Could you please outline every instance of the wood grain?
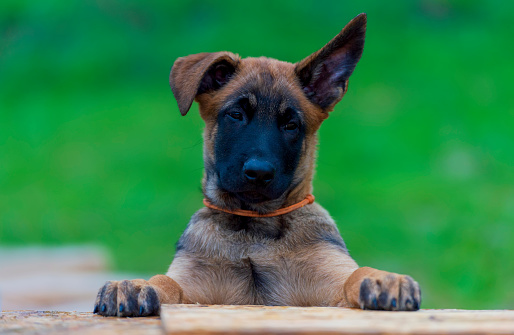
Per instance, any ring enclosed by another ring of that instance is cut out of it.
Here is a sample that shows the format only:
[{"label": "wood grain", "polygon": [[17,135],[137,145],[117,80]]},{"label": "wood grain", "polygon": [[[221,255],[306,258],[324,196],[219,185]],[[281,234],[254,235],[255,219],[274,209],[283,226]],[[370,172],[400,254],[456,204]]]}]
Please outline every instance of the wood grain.
[{"label": "wood grain", "polygon": [[103,334],[107,335],[128,334],[162,335],[164,333],[162,329],[160,318],[156,317],[142,318],[117,318],[97,316],[91,313],[67,312],[35,311],[9,311],[0,314],[0,334],[22,334],[26,335],[35,334],[59,334],[94,335]]},{"label": "wood grain", "polygon": [[514,311],[500,310],[479,311],[465,310],[423,310],[416,312],[377,312],[343,308],[240,306],[167,305],[163,305],[161,317],[139,318],[125,318],[103,317],[88,313],[37,311],[14,311],[0,313],[0,334],[75,334],[80,335],[105,334],[109,335],[120,334],[242,334],[476,334],[514,334]]},{"label": "wood grain", "polygon": [[192,305],[163,305],[161,316],[167,334],[321,334],[514,334],[514,311],[498,310],[481,311],[455,310],[423,310],[416,312],[402,312],[364,311],[355,309],[320,307],[276,307],[254,306],[214,306]]}]

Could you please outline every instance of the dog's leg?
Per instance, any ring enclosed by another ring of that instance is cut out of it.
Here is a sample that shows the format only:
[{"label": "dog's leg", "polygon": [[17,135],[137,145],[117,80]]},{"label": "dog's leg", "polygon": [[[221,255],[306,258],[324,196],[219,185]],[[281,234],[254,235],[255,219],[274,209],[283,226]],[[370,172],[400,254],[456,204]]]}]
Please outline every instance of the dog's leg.
[{"label": "dog's leg", "polygon": [[181,287],[170,277],[163,275],[155,275],[147,281],[142,279],[115,281],[108,281],[99,291],[95,302],[94,313],[106,316],[112,316],[129,317],[159,315],[161,304],[175,304],[184,302],[183,291]]},{"label": "dog's leg", "polygon": [[354,271],[346,281],[344,285],[344,297],[343,301],[339,303],[340,306],[366,309],[381,310],[390,310],[413,311],[419,309],[421,302],[421,292],[418,283],[409,276],[392,273],[375,269],[368,267],[361,267]]}]

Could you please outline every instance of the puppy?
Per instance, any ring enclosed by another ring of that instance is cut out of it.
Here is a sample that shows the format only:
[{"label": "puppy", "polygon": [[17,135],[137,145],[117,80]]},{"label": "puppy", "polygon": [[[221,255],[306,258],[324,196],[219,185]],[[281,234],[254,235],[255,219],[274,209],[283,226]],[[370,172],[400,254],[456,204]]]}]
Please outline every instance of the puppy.
[{"label": "puppy", "polygon": [[194,214],[178,243],[175,257],[166,275],[157,275],[146,281],[141,279],[108,282],[99,290],[93,312],[106,316],[145,316],[159,314],[161,304],[177,304],[181,303],[301,306],[336,306],[378,310],[412,311],[420,309],[421,295],[419,286],[411,277],[359,266],[350,256],[334,222],[325,209],[313,201],[312,184],[318,128],[347,91],[349,78],[363,52],[367,15],[361,14],[348,23],[342,31],[322,48],[298,63],[293,64],[263,57],[242,59],[231,52],[201,53],[177,59],[171,70],[170,84],[181,114],[186,115],[194,100],[198,101],[201,117],[205,121],[204,140],[205,173],[202,183],[206,206]]}]

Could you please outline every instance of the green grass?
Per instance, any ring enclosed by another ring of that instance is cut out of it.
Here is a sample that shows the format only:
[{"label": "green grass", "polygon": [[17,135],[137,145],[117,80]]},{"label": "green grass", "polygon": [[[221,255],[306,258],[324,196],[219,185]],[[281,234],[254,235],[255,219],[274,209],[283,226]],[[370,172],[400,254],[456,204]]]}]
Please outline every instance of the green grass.
[{"label": "green grass", "polygon": [[127,2],[7,1],[0,3],[0,241],[2,245],[92,243],[105,245],[113,252],[117,269],[153,273],[165,273],[174,253],[174,244],[193,213],[202,206],[200,187],[202,172],[202,123],[195,104],[187,117],[181,117],[168,85],[169,69],[177,57],[199,52],[229,50],[245,56],[267,56],[295,62],[321,47],[358,13],[367,11],[369,24],[364,55],[350,81],[350,90],[320,130],[320,150],[314,187],[317,199],[335,218],[353,257],[361,264],[412,275],[422,284],[425,308],[514,308],[514,293],[510,279],[514,274],[514,106],[512,98],[513,48],[510,26],[514,16],[514,5],[504,1],[399,1],[323,2],[307,1],[213,2],[131,1]]}]

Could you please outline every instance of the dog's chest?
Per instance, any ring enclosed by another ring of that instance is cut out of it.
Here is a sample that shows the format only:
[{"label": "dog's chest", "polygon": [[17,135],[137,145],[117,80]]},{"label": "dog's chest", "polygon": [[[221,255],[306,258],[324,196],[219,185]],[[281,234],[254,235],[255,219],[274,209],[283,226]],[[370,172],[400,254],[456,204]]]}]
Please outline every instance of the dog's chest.
[{"label": "dog's chest", "polygon": [[[313,301],[320,299],[317,304],[322,305],[326,299],[317,292],[312,292],[311,287],[322,287],[320,282],[315,284],[317,275],[309,265],[309,260],[304,257],[297,257],[301,251],[291,247],[285,247],[274,243],[235,244],[229,256],[218,259],[220,281],[216,287],[225,287],[227,291],[235,289],[242,294],[233,296],[222,293],[225,290],[220,290],[221,296],[219,297],[222,301],[224,297],[234,297],[222,302],[238,304],[242,303],[272,305],[311,305]],[[236,259],[234,255],[240,255]]]},{"label": "dog's chest", "polygon": [[285,229],[277,229],[285,224],[268,225],[263,229],[225,229],[230,227],[217,224],[201,224],[193,230],[186,232],[181,240],[183,248],[177,255],[170,269],[169,275],[177,280],[194,302],[210,304],[254,304],[277,305],[325,305],[327,300],[324,280],[322,279],[323,266],[317,266],[318,260],[324,257],[312,246],[315,245],[313,238],[307,236],[313,229],[307,230],[293,222]]}]

